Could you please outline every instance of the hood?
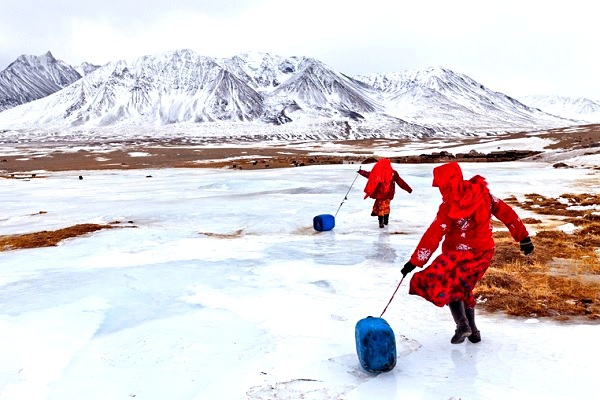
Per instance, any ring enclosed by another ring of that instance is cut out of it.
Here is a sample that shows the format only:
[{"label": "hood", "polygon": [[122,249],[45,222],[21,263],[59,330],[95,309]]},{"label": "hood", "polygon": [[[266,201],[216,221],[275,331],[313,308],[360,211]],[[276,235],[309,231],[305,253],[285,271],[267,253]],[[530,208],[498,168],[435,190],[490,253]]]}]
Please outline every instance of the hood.
[{"label": "hood", "polygon": [[490,202],[490,198],[487,183],[483,177],[477,175],[468,180],[464,180],[462,170],[457,162],[450,162],[434,168],[432,186],[438,187],[444,201],[450,205],[449,217],[456,219],[468,217],[480,208],[489,210]]},{"label": "hood", "polygon": [[381,158],[374,166],[371,171],[366,185],[364,190],[365,194],[365,198],[370,197],[375,199],[379,198],[389,192],[394,182],[394,172],[390,160],[386,158]]}]

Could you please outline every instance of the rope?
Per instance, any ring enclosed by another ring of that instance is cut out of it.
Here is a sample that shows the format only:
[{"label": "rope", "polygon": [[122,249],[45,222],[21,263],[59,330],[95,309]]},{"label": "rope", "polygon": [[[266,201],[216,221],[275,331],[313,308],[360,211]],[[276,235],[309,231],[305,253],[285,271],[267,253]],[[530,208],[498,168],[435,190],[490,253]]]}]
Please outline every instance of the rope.
[{"label": "rope", "polygon": [[381,318],[386,311],[388,307],[391,303],[395,295],[403,281],[405,276],[403,276],[396,288],[394,292],[389,301],[385,307],[379,318]]},{"label": "rope", "polygon": [[342,201],[339,206],[334,216],[334,218],[335,218],[345,200],[347,200],[347,196],[352,188],[356,180],[359,175],[357,171],[357,174],[354,179]]}]

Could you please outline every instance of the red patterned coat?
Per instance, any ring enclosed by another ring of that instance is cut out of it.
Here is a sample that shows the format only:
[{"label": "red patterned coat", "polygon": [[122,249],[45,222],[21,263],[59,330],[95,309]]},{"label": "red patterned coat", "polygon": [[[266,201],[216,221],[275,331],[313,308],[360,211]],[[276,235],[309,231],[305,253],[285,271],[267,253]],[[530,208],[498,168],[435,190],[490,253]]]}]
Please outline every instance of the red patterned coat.
[{"label": "red patterned coat", "polygon": [[467,181],[463,180],[461,170],[457,163],[453,162],[435,168],[433,186],[439,187],[443,198],[435,219],[424,234],[409,261],[419,267],[425,265],[436,250],[443,237],[442,252],[427,268],[414,274],[411,280],[409,293],[419,295],[436,305],[441,307],[452,301],[461,300],[469,307],[475,307],[475,300],[472,292],[476,284],[483,276],[491,262],[495,246],[492,234],[491,217],[494,216],[506,225],[515,242],[530,236],[523,223],[511,207],[501,200],[491,195],[484,177],[476,176]]}]

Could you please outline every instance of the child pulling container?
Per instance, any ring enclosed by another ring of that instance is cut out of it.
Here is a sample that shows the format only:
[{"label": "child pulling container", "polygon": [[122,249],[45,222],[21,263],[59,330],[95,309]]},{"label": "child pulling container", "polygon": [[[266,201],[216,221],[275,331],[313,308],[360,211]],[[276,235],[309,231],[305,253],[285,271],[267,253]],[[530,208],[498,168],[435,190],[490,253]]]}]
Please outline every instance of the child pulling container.
[{"label": "child pulling container", "polygon": [[392,168],[390,160],[386,158],[381,158],[374,166],[371,171],[367,171],[359,169],[358,173],[369,179],[364,189],[365,195],[365,199],[369,197],[375,200],[372,210],[371,216],[377,216],[380,229],[389,224],[389,217],[391,209],[391,201],[394,197],[396,184],[406,192],[411,193],[412,189],[400,176],[397,171]]}]

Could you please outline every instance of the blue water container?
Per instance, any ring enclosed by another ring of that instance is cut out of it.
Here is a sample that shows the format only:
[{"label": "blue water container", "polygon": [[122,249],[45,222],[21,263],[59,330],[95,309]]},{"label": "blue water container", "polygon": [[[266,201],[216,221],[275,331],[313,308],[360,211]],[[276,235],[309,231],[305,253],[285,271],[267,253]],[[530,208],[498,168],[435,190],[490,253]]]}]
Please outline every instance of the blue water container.
[{"label": "blue water container", "polygon": [[327,214],[321,214],[323,215],[318,215],[313,218],[313,226],[316,231],[328,231],[334,228],[335,224],[335,219],[333,215]]},{"label": "blue water container", "polygon": [[396,364],[396,346],[395,335],[389,324],[383,319],[370,316],[360,320],[356,325],[355,335],[357,354],[361,365],[367,372],[376,373],[392,371]]}]

